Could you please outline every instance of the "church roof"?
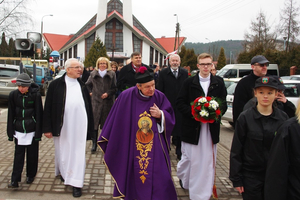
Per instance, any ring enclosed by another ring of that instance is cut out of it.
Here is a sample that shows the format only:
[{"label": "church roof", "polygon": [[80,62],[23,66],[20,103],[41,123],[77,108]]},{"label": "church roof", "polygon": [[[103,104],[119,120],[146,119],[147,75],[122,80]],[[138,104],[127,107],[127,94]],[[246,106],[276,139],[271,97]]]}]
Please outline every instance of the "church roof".
[{"label": "church roof", "polygon": [[[174,50],[175,41],[175,37],[171,37],[165,38],[167,37],[162,37],[160,38],[156,38],[156,39],[164,48],[168,53],[175,51],[177,48],[178,50],[178,45],[176,45],[176,49]],[[179,37],[179,46],[183,45],[184,41],[185,43],[186,38],[187,37]]]},{"label": "church roof", "polygon": [[48,44],[50,48],[53,52],[54,50],[58,51],[68,40],[74,36],[72,35],[63,35],[47,33],[43,33],[44,38]]}]

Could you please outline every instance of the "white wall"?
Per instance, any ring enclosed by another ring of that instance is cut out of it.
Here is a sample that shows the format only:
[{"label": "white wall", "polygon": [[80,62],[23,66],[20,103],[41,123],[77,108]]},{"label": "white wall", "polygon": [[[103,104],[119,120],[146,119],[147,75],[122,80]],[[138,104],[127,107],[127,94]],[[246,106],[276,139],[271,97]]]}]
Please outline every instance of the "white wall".
[{"label": "white wall", "polygon": [[130,57],[133,52],[133,47],[132,34],[131,30],[127,28],[127,27],[123,25],[123,50],[125,54],[129,57]]},{"label": "white wall", "polygon": [[104,45],[105,41],[105,23],[104,25],[100,27],[100,28],[96,30],[95,41],[98,36],[100,39],[103,43]]},{"label": "white wall", "polygon": [[77,56],[80,57],[80,61],[84,61],[85,57],[85,40],[80,41],[77,45]]},{"label": "white wall", "polygon": [[145,65],[149,65],[149,61],[150,57],[149,59],[150,53],[150,46],[146,43],[143,41],[142,52],[142,63],[147,64]]}]

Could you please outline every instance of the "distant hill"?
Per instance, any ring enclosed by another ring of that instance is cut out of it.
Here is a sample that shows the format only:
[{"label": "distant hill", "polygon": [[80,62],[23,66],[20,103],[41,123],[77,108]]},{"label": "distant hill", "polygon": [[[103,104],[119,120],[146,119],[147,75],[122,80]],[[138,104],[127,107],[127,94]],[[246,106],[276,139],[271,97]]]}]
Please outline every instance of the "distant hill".
[{"label": "distant hill", "polygon": [[233,64],[238,55],[243,49],[242,44],[243,40],[230,40],[224,41],[226,40],[220,40],[222,41],[217,41],[209,43],[195,43],[187,42],[186,41],[185,46],[187,49],[191,49],[193,48],[196,54],[200,54],[204,52],[211,53],[213,57],[214,61],[217,61],[221,46],[222,47],[224,48],[226,57],[229,62],[230,58],[230,50],[232,53],[232,58],[231,56],[232,62]]}]

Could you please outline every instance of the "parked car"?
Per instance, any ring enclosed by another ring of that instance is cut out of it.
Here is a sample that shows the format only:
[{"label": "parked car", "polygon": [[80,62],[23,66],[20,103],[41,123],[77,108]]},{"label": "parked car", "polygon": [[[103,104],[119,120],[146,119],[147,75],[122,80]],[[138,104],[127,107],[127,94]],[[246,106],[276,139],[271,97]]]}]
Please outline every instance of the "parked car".
[{"label": "parked car", "polygon": [[231,85],[236,83],[242,78],[225,78],[223,79],[224,81],[226,89],[227,88]]},{"label": "parked car", "polygon": [[239,79],[234,79],[236,80],[230,79],[230,81],[226,81],[224,80],[226,87],[226,82],[231,82],[230,83],[230,84],[227,88],[227,94],[226,98],[227,106],[227,110],[222,117],[222,120],[226,120],[227,121],[232,125],[233,125],[232,110],[232,106],[234,98],[234,94],[236,86],[239,81]]},{"label": "parked car", "polygon": [[290,78],[290,80],[300,80],[300,75],[291,75]]},{"label": "parked car", "polygon": [[[50,83],[53,79],[52,75],[51,77],[50,70],[48,68],[39,66],[36,66],[36,82],[40,87],[40,92],[42,96],[45,96],[46,94]],[[33,78],[33,66],[31,65],[25,65],[24,68],[28,71],[27,73],[31,76],[29,77]]]},{"label": "parked car", "polygon": [[[284,93],[285,97],[297,107],[297,104],[299,100],[300,94],[300,80],[283,80],[283,84],[284,84],[286,88],[284,91]],[[232,110],[232,106],[234,98],[234,92],[238,81],[233,81],[233,82],[227,89],[227,95],[226,100],[228,108],[226,112],[222,117],[222,120],[226,120],[227,121],[232,125],[233,125]]]},{"label": "parked car", "polygon": [[[251,73],[252,70],[251,65],[252,64],[227,64],[229,65],[225,65],[220,71],[218,71],[216,75],[220,76],[224,78],[241,78]],[[276,64],[269,64],[267,71],[268,74],[273,75],[279,76],[279,72],[278,65]]]},{"label": "parked car", "polygon": [[[17,89],[16,80],[17,76],[20,74],[19,70],[19,66],[15,65],[0,64],[0,99],[8,99],[8,97],[10,92]],[[24,70],[25,73],[26,71],[26,69],[22,69]]]},{"label": "parked car", "polygon": [[65,74],[66,70],[62,69],[62,71],[61,69],[57,75],[56,75],[54,79],[55,79],[59,78]]}]

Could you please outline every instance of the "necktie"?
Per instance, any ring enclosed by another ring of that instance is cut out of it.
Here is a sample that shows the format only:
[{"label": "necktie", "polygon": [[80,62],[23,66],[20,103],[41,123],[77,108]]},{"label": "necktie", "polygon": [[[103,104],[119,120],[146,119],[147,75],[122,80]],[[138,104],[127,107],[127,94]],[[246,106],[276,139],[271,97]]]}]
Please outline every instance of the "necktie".
[{"label": "necktie", "polygon": [[178,71],[174,70],[173,73],[175,77],[176,79],[177,77],[177,72]]}]

